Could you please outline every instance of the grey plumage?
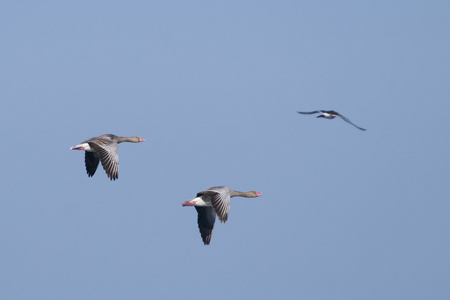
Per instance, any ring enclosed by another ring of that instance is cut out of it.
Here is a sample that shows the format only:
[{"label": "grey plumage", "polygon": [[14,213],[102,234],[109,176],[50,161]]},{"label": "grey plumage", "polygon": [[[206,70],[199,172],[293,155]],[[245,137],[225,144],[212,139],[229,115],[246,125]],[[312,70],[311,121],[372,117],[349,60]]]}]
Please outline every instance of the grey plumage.
[{"label": "grey plumage", "polygon": [[86,171],[89,177],[92,177],[96,171],[100,161],[108,177],[112,180],[118,179],[119,165],[118,144],[122,142],[131,142],[136,143],[146,141],[139,137],[121,137],[111,134],[105,134],[87,140],[69,149],[74,150],[85,150],[85,161]]},{"label": "grey plumage", "polygon": [[216,215],[222,223],[227,221],[230,208],[230,198],[237,196],[251,198],[260,196],[262,193],[253,191],[247,192],[241,192],[235,191],[226,186],[216,186],[218,187],[213,187],[198,193],[195,199],[184,202],[182,206],[195,206],[198,214],[198,218],[197,221],[199,230],[203,241],[205,245],[210,244],[212,234],[214,226]]}]

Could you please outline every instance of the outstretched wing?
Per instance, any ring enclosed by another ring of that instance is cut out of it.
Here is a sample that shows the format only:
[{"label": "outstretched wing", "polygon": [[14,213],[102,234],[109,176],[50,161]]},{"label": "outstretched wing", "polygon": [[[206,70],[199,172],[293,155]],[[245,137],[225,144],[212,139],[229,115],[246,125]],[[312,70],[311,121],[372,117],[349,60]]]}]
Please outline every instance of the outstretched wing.
[{"label": "outstretched wing", "polygon": [[230,194],[229,187],[225,186],[221,186],[219,187],[214,187],[204,191],[198,194],[206,196],[209,200],[214,210],[218,217],[221,222],[225,222],[227,221],[230,208]]},{"label": "outstretched wing", "polygon": [[85,164],[87,173],[89,177],[92,177],[95,173],[99,163],[99,157],[96,152],[91,152],[85,151]]},{"label": "outstretched wing", "polygon": [[351,122],[349,119],[344,116],[340,114],[337,115],[342,118],[345,121],[349,123],[359,129],[363,131],[366,131],[366,129],[360,127]]},{"label": "outstretched wing", "polygon": [[212,235],[212,233],[214,226],[216,214],[214,211],[213,207],[209,206],[195,206],[196,209],[198,213],[198,227],[203,241],[205,245],[209,245]]},{"label": "outstretched wing", "polygon": [[296,111],[300,114],[313,114],[320,113],[323,111],[316,111],[308,112],[304,112]]},{"label": "outstretched wing", "polygon": [[108,177],[112,180],[118,179],[119,163],[119,159],[117,151],[117,143],[106,139],[96,139],[98,140],[88,142],[89,144],[97,153],[104,169]]}]

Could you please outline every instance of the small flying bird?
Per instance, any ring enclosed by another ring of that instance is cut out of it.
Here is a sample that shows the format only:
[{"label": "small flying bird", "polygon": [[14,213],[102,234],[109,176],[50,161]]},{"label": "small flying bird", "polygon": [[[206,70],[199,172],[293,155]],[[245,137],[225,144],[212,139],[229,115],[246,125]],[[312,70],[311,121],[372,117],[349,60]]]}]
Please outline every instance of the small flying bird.
[{"label": "small flying bird", "polygon": [[122,142],[131,142],[136,143],[143,142],[146,140],[136,136],[132,137],[121,137],[111,134],[106,134],[89,139],[69,149],[71,150],[85,150],[85,160],[86,170],[89,177],[92,177],[95,173],[100,160],[107,175],[111,181],[118,178],[119,165],[118,148],[118,144]]},{"label": "small flying bird", "polygon": [[299,114],[314,114],[319,113],[321,114],[316,117],[319,118],[321,117],[329,119],[334,119],[335,117],[339,117],[343,119],[345,121],[349,123],[359,129],[365,131],[366,129],[360,127],[351,122],[349,119],[335,111],[331,110],[330,111],[322,110],[316,110],[318,111],[306,112],[302,112],[298,111]]},{"label": "small flying bird", "polygon": [[217,215],[220,221],[225,223],[227,221],[230,208],[230,198],[237,196],[249,198],[259,197],[263,194],[255,191],[243,192],[234,191],[227,186],[219,186],[217,187],[213,187],[198,193],[196,198],[185,202],[181,205],[186,206],[195,206],[198,213],[198,226],[203,241],[205,245],[209,245],[211,238],[216,216]]}]

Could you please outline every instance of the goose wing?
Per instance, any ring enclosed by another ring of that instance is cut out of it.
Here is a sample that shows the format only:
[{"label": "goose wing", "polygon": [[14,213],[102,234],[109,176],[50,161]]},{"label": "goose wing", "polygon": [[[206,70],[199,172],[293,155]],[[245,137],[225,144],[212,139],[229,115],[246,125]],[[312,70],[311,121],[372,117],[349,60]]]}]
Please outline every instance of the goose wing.
[{"label": "goose wing", "polygon": [[119,159],[117,150],[118,148],[117,142],[115,142],[108,138],[98,137],[100,138],[95,138],[88,141],[89,145],[95,150],[98,155],[104,169],[108,177],[112,180],[118,179],[119,163]]},{"label": "goose wing", "polygon": [[99,163],[99,157],[97,153],[95,152],[93,152],[85,151],[85,164],[87,173],[89,177],[92,177],[95,173]]},{"label": "goose wing", "polygon": [[218,187],[214,187],[204,191],[197,195],[203,195],[207,197],[211,204],[220,221],[225,222],[227,221],[230,208],[230,192],[229,187],[225,186]]},{"label": "goose wing", "polygon": [[205,245],[209,245],[211,239],[215,221],[216,215],[216,214],[213,207],[209,206],[195,206],[196,209],[198,213],[198,227],[203,241]]}]

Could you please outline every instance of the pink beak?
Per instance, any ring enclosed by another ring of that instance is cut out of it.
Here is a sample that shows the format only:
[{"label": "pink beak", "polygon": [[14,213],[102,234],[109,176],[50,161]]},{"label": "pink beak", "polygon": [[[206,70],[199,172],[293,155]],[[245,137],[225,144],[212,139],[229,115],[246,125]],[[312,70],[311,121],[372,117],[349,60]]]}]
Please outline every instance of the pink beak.
[{"label": "pink beak", "polygon": [[256,192],[256,196],[258,197],[263,195],[262,194],[261,192]]},{"label": "pink beak", "polygon": [[141,142],[144,142],[146,140],[142,138],[139,138],[140,143]]},{"label": "pink beak", "polygon": [[185,206],[195,206],[196,202],[197,201],[193,201],[189,200],[191,201],[187,201],[182,204],[183,208]]}]

